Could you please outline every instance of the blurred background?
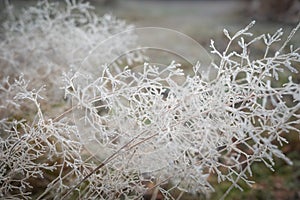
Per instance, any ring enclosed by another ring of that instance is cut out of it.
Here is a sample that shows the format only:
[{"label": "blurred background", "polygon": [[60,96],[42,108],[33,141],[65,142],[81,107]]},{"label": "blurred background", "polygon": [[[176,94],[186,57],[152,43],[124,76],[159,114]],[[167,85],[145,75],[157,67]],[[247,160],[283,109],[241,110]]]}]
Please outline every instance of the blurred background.
[{"label": "blurred background", "polygon": [[[121,19],[125,19],[127,23],[133,24],[137,27],[161,27],[173,29],[182,32],[196,40],[208,50],[209,50],[210,39],[214,39],[217,47],[222,50],[228,42],[223,35],[223,29],[226,28],[232,34],[248,25],[251,21],[256,20],[255,28],[251,30],[255,33],[253,34],[272,33],[282,27],[285,31],[286,35],[293,29],[300,20],[300,0],[82,0],[88,2],[95,7],[95,12],[100,15],[109,13]],[[15,5],[17,11],[28,5],[34,5],[37,0],[1,0],[0,10],[4,10],[6,2]],[[300,44],[300,35],[299,33],[293,38],[292,43],[296,46]],[[1,17],[5,18],[3,11]],[[64,0],[54,0],[60,2]]]},{"label": "blurred background", "polygon": [[[228,41],[223,34],[224,27],[232,34],[248,25],[252,20],[256,20],[256,24],[252,31],[255,35],[266,33],[273,33],[278,29],[282,27],[285,31],[284,39],[289,33],[300,21],[300,0],[88,0],[95,8],[95,12],[100,15],[110,13],[119,18],[126,20],[127,23],[133,24],[137,27],[161,27],[173,29],[184,33],[197,41],[209,52],[210,39],[214,39],[217,48],[221,50],[225,48]],[[287,135],[290,144],[283,146],[282,151],[294,162],[294,166],[289,166],[281,160],[276,159],[275,172],[272,172],[261,163],[256,163],[253,167],[255,184],[252,189],[246,186],[243,193],[235,189],[226,199],[273,199],[277,200],[286,199],[300,199],[300,151],[299,134],[295,132]],[[37,2],[33,0],[11,0],[9,1],[1,0],[0,6],[1,14],[1,18],[5,17],[2,12],[6,3],[12,3],[16,8],[16,12],[26,6],[33,5]],[[209,197],[212,199],[217,199],[221,197],[224,192],[229,186],[228,182],[221,184],[216,184],[216,192]],[[295,47],[300,47],[300,34],[299,31],[291,41]],[[196,197],[188,194],[181,199],[203,199],[208,198],[200,195]],[[256,46],[254,50],[259,54],[266,46]],[[216,182],[213,176],[211,182]],[[295,78],[300,80],[299,74]]]},{"label": "blurred background", "polygon": [[204,45],[208,43],[210,38],[217,38],[221,39],[222,31],[225,27],[232,32],[239,30],[248,24],[253,20],[257,21],[256,32],[273,32],[279,28],[290,28],[294,25],[299,22],[300,16],[300,0],[89,0],[96,8],[96,13],[103,14],[109,12],[134,24],[139,27],[150,26],[159,26],[174,29],[182,32],[192,37]]}]

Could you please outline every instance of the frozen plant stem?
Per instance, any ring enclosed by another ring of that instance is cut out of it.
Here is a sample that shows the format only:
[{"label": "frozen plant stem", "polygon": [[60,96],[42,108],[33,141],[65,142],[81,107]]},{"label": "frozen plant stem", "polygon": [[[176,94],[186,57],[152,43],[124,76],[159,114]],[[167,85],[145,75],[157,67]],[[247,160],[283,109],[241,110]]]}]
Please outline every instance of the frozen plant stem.
[{"label": "frozen plant stem", "polygon": [[[115,158],[115,157],[119,155],[120,151],[124,150],[127,147],[136,139],[140,136],[140,135],[137,136],[131,139],[128,143],[123,146],[117,151],[108,157],[99,165],[87,175],[77,184],[64,195],[63,198],[65,198],[67,197],[77,188],[92,175],[103,167],[109,162]],[[142,135],[143,133],[140,134]]]}]

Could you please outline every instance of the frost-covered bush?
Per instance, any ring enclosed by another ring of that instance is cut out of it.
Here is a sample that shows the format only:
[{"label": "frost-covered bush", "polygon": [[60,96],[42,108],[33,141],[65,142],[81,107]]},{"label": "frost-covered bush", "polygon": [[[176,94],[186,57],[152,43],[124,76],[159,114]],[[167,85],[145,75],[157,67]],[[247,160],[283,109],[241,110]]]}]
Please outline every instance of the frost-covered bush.
[{"label": "frost-covered bush", "polygon": [[[120,73],[112,75],[108,66],[104,66],[103,75],[96,80],[92,80],[77,73],[72,76],[66,76],[66,94],[73,97],[73,107],[83,109],[81,114],[74,112],[77,125],[83,138],[88,144],[88,148],[95,152],[101,147],[115,158],[107,164],[113,168],[124,170],[138,171],[142,177],[152,177],[158,184],[169,180],[176,187],[183,191],[192,192],[200,191],[205,192],[213,189],[208,180],[209,175],[216,174],[220,183],[225,180],[232,182],[232,187],[239,187],[238,182],[243,181],[250,185],[251,166],[254,162],[262,161],[272,170],[274,156],[284,159],[287,163],[291,164],[291,160],[287,159],[273,142],[277,141],[280,145],[287,142],[283,135],[291,130],[300,131],[295,127],[299,122],[299,96],[300,88],[298,83],[294,83],[290,75],[287,82],[278,84],[280,73],[297,73],[297,69],[291,66],[300,62],[299,48],[295,49],[291,48],[288,53],[283,52],[286,42],[275,52],[270,51],[271,45],[278,41],[282,33],[279,29],[274,35],[264,35],[252,38],[252,34],[247,31],[254,23],[232,36],[225,29],[224,34],[229,38],[229,43],[225,51],[221,53],[215,48],[213,40],[211,44],[212,53],[219,56],[219,62],[213,65],[216,71],[216,76],[211,80],[201,72],[200,64],[193,67],[194,75],[187,76],[177,63],[172,63],[164,69],[145,63],[143,72],[136,74],[130,69],[125,69]],[[265,54],[253,59],[248,47],[262,40],[266,46]],[[238,50],[230,52],[230,48],[235,42],[240,46]],[[184,77],[185,81],[179,84],[175,81],[179,77]],[[81,82],[89,82],[88,87],[82,88]],[[161,188],[161,192],[168,198],[168,192]],[[103,151],[96,154],[103,157]]]},{"label": "frost-covered bush", "polygon": [[[93,7],[86,3],[66,0],[64,4],[56,2],[38,1],[37,5],[24,9],[20,15],[15,16],[13,6],[7,9],[8,19],[1,24],[0,60],[1,72],[0,78],[2,79],[0,91],[1,140],[0,151],[1,167],[0,186],[0,198],[10,199],[49,198],[59,199],[72,185],[76,180],[80,180],[92,169],[96,167],[94,163],[84,163],[85,157],[89,155],[82,150],[82,145],[77,138],[78,132],[76,127],[69,119],[58,117],[59,113],[69,108],[68,101],[64,97],[62,87],[63,79],[61,78],[62,72],[71,70],[78,71],[77,68],[89,51],[95,48],[100,43],[115,34],[134,27],[110,15],[99,17],[92,12]],[[120,51],[126,51],[135,41],[135,35],[129,33],[123,34],[119,41],[99,49],[97,56],[90,64],[85,63],[85,73],[95,77],[99,71],[97,67],[109,61]],[[94,179],[89,182],[101,185],[102,173],[106,173],[108,177],[122,178],[116,172],[102,172],[94,175]],[[113,195],[114,191],[107,189],[107,193],[98,189],[102,196]],[[85,192],[86,195],[94,196],[91,193],[96,191],[95,187],[90,189],[90,193]],[[121,193],[116,188],[115,193]]]},{"label": "frost-covered bush", "polygon": [[[115,34],[122,31],[133,28],[133,25],[128,25],[123,21],[117,19],[111,15],[106,15],[99,17],[92,12],[93,7],[86,3],[66,0],[64,5],[58,2],[38,1],[37,5],[24,9],[20,15],[15,16],[13,7],[7,10],[9,18],[2,25],[2,37],[6,39],[0,42],[1,67],[1,77],[11,76],[13,77],[20,72],[24,74],[24,77],[31,80],[31,84],[41,86],[47,83],[47,90],[48,98],[61,97],[57,92],[60,85],[59,77],[63,71],[67,71],[74,66],[75,63],[80,63],[91,49],[97,46],[100,42],[105,40]],[[91,74],[97,74],[97,66],[106,63],[114,57],[115,51],[126,51],[135,41],[135,36],[129,33],[124,34],[122,40],[117,43],[111,44],[99,50],[97,58],[93,60],[92,66],[85,65],[85,71]]]},{"label": "frost-covered bush", "polygon": [[[76,4],[69,0],[63,12],[55,5],[45,1],[27,10],[19,20],[6,22],[4,40],[1,44],[1,65],[3,80],[0,89],[1,115],[0,128],[0,192],[1,198],[10,199],[69,199],[142,199],[151,190],[153,200],[159,192],[167,199],[172,199],[172,189],[193,193],[200,192],[207,193],[215,190],[208,177],[215,175],[219,182],[228,181],[232,183],[228,191],[244,182],[249,185],[253,184],[251,167],[254,162],[264,162],[271,170],[274,165],[273,157],[278,157],[291,164],[290,160],[280,151],[279,146],[287,142],[284,135],[291,131],[299,132],[300,86],[293,78],[293,74],[297,73],[300,60],[299,48],[287,47],[290,40],[300,25],[296,27],[278,49],[272,48],[275,43],[279,44],[282,33],[281,29],[275,33],[253,37],[249,30],[254,23],[233,35],[224,30],[225,35],[229,41],[227,48],[220,53],[211,41],[212,52],[217,58],[211,67],[215,72],[213,77],[206,75],[200,63],[196,64],[189,75],[174,61],[164,69],[145,62],[141,72],[134,72],[131,67],[112,71],[108,65],[114,51],[106,51],[106,48],[93,53],[99,56],[100,61],[93,57],[92,62],[81,62],[90,50],[96,50],[96,42],[103,40],[110,35],[128,27],[110,17],[98,18],[87,10],[87,4]],[[128,35],[126,42],[116,41],[115,51],[126,52],[134,42],[135,35]],[[61,82],[65,96],[57,96],[47,101],[41,94],[57,87]],[[249,51],[257,42],[267,45],[264,54],[256,55]],[[46,78],[34,75],[49,65],[55,66],[49,70]],[[63,102],[60,109],[54,109],[56,102]],[[168,182],[172,185],[169,189],[161,186]],[[49,114],[52,108],[57,111],[53,117]],[[15,79],[5,77],[11,74]],[[285,79],[287,73],[292,74]],[[25,74],[20,76],[20,71]]]}]

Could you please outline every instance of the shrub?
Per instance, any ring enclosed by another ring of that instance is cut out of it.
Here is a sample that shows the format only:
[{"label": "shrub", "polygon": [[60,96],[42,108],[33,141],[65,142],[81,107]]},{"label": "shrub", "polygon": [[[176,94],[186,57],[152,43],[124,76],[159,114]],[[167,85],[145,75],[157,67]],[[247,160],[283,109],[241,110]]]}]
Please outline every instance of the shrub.
[{"label": "shrub", "polygon": [[[87,52],[94,48],[97,42],[128,28],[124,23],[107,16],[99,18],[89,11],[89,5],[66,0],[66,7],[62,10],[55,4],[44,1],[26,10],[17,21],[12,19],[5,23],[4,41],[0,45],[1,67],[4,71],[0,94],[1,108],[1,126],[0,155],[1,160],[0,193],[2,198],[10,199],[51,198],[55,199],[68,198],[131,199],[143,198],[147,191],[153,190],[153,200],[159,191],[166,199],[172,199],[172,189],[193,193],[200,192],[207,193],[214,190],[208,178],[215,174],[219,182],[229,181],[232,185],[224,195],[224,198],[233,187],[241,188],[240,183],[253,184],[251,166],[255,162],[264,162],[271,170],[274,165],[273,157],[279,157],[289,164],[293,164],[278,148],[288,141],[284,137],[290,130],[299,133],[299,113],[300,89],[299,84],[294,82],[292,75],[285,79],[285,73],[297,73],[296,65],[300,62],[299,48],[286,48],[290,40],[300,25],[295,28],[283,44],[274,51],[273,44],[279,42],[282,35],[282,30],[270,34],[253,37],[249,30],[255,23],[250,24],[244,29],[231,36],[226,29],[224,33],[229,41],[227,48],[220,53],[211,41],[212,54],[218,57],[211,67],[215,72],[215,76],[211,77],[202,72],[200,62],[194,66],[192,75],[187,75],[175,61],[163,69],[148,63],[144,63],[142,73],[136,73],[129,67],[111,72],[110,67],[104,63],[109,62],[112,51],[91,62],[82,64]],[[135,35],[128,34],[114,49],[125,53],[135,41]],[[263,55],[253,55],[250,51],[251,47],[261,41],[267,46]],[[52,92],[62,85],[65,97]],[[42,92],[56,96],[47,101],[43,100]],[[167,182],[171,183],[171,187],[167,189],[161,186]],[[40,71],[48,76],[32,76]],[[109,46],[99,50],[103,52],[113,47]],[[54,108],[57,102],[61,103],[58,110]],[[11,74],[15,79],[4,78]],[[52,109],[56,112],[54,116],[49,113]],[[153,183],[151,187],[146,187],[147,183]],[[45,66],[52,66],[47,72]],[[63,77],[58,77],[64,70]],[[25,74],[19,76],[19,71]]]}]

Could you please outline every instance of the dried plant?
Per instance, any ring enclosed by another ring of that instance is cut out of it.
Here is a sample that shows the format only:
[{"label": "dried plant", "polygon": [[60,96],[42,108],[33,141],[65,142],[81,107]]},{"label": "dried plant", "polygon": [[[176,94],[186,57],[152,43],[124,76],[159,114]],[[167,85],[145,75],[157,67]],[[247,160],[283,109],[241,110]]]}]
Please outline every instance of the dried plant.
[{"label": "dried plant", "polygon": [[[9,18],[2,23],[2,37],[6,39],[0,43],[1,67],[1,79],[9,76],[14,77],[18,74],[23,73],[25,78],[31,80],[31,85],[40,86],[47,84],[47,98],[61,98],[62,95],[57,88],[62,87],[58,77],[64,72],[74,68],[75,63],[80,63],[89,51],[97,46],[101,41],[105,40],[115,34],[125,30],[132,29],[133,25],[128,25],[123,21],[116,18],[109,14],[99,17],[92,11],[93,7],[86,2],[79,2],[68,0],[65,1],[65,5],[58,2],[49,2],[45,1],[38,1],[37,5],[24,9],[20,15],[15,16],[13,7],[7,10]],[[129,33],[124,35],[123,42],[111,44],[103,48],[101,52],[98,52],[97,57],[90,66],[85,65],[85,71],[91,74],[97,74],[97,66],[106,63],[114,57],[116,49],[120,51],[126,51],[135,41],[136,36]]]},{"label": "dried plant", "polygon": [[[25,11],[21,20],[6,23],[5,41],[0,45],[1,67],[4,71],[3,76],[12,75],[19,78],[12,80],[4,77],[0,90],[1,113],[0,126],[0,157],[1,161],[0,192],[1,198],[10,199],[60,199],[64,198],[77,199],[143,199],[149,190],[153,190],[152,199],[159,193],[166,199],[173,199],[172,190],[193,193],[199,192],[208,193],[214,190],[214,186],[210,183],[209,176],[216,175],[219,182],[228,181],[233,184],[225,194],[223,198],[235,187],[242,189],[239,185],[243,182],[253,185],[251,165],[255,162],[264,162],[272,171],[274,164],[274,157],[279,157],[289,164],[293,164],[278,148],[287,142],[284,136],[291,131],[299,132],[300,88],[292,76],[298,72],[296,68],[300,61],[299,48],[286,48],[291,38],[299,28],[300,24],[294,29],[283,44],[274,51],[273,45],[280,42],[282,30],[270,34],[253,37],[249,30],[254,22],[232,36],[224,29],[225,35],[229,41],[227,48],[220,53],[211,41],[212,54],[218,57],[210,69],[216,72],[214,78],[202,72],[201,62],[193,66],[193,75],[187,75],[175,61],[164,69],[145,62],[141,72],[135,72],[129,67],[112,72],[104,54],[104,61],[80,62],[74,58],[84,59],[84,51],[94,49],[95,41],[102,40],[114,33],[128,27],[111,17],[98,18],[87,10],[89,5],[68,1],[64,12],[58,11],[58,7],[46,1]],[[52,98],[50,102],[43,100],[41,93],[50,89],[57,89],[57,82],[61,82],[66,96]],[[63,99],[69,99],[60,106],[64,109],[53,117],[49,117],[49,109],[42,109],[48,104],[52,106]],[[267,46],[263,55],[253,55],[250,51],[253,45],[262,42]],[[134,41],[135,35],[128,35],[128,40],[116,47],[120,51],[126,51]],[[31,76],[49,65],[55,67],[48,71],[46,79]],[[172,184],[167,190],[163,185],[168,182]],[[57,76],[61,71],[66,71],[61,78]],[[23,71],[24,76],[18,76],[19,71]],[[51,55],[45,50],[51,48]],[[147,187],[147,183],[153,183],[151,187]],[[88,69],[79,71],[80,67]],[[285,79],[287,73],[292,74]]]}]

